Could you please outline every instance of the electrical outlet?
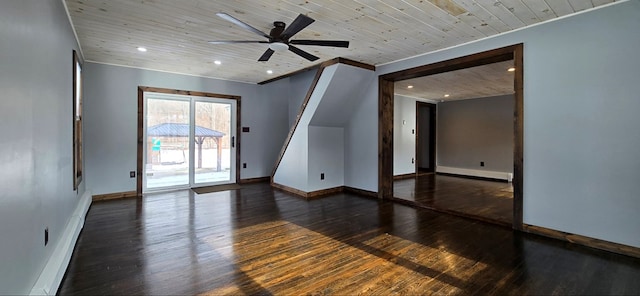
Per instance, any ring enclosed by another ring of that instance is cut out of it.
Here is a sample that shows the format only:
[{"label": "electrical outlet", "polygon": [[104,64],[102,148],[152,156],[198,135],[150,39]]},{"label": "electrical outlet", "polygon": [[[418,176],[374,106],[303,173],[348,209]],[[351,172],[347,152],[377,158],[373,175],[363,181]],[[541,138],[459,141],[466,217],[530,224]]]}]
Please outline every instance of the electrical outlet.
[{"label": "electrical outlet", "polygon": [[46,246],[48,244],[49,238],[49,232],[48,228],[49,227],[45,228],[44,233],[44,245]]},{"label": "electrical outlet", "polygon": [[483,167],[484,167],[485,164],[483,160],[481,163],[480,161],[480,166]]},{"label": "electrical outlet", "polygon": [[136,172],[134,171],[130,171],[130,178],[135,178],[136,176]]},{"label": "electrical outlet", "polygon": [[243,163],[242,167],[245,168],[247,168],[247,164],[245,163]]},{"label": "electrical outlet", "polygon": [[323,173],[320,174],[320,179],[323,180],[325,179],[325,174]]}]

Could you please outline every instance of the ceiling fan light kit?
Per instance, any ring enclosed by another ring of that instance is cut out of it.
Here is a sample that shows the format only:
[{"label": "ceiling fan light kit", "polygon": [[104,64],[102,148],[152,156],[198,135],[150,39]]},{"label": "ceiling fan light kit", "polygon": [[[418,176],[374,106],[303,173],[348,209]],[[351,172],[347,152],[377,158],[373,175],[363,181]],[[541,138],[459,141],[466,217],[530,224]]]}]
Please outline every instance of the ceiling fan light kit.
[{"label": "ceiling fan light kit", "polygon": [[274,42],[269,44],[269,48],[274,51],[277,52],[281,52],[286,51],[290,48],[289,47],[287,44],[280,42]]},{"label": "ceiling fan light kit", "polygon": [[228,14],[220,12],[216,15],[249,31],[268,39],[268,41],[236,40],[208,41],[212,44],[227,44],[250,43],[268,43],[269,47],[257,61],[268,61],[272,55],[276,52],[290,51],[310,61],[314,61],[320,58],[293,45],[302,45],[323,46],[348,48],[350,41],[326,40],[291,40],[289,39],[315,21],[315,20],[305,15],[301,14],[287,27],[285,23],[280,21],[274,21],[274,25],[269,34],[264,33],[248,24],[241,21]]}]

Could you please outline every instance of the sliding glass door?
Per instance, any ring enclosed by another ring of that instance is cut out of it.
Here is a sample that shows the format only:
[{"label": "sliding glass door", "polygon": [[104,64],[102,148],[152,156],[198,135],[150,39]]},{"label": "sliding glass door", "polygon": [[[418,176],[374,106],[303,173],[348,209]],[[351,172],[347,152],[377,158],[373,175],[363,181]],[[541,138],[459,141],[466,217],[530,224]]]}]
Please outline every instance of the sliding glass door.
[{"label": "sliding glass door", "polygon": [[232,183],[236,183],[235,122],[236,100],[153,93],[145,93],[144,102],[145,117],[144,126],[144,157],[143,192],[206,186]]},{"label": "sliding glass door", "polygon": [[230,100],[226,100],[227,102],[216,100],[195,100],[195,124],[194,143],[196,144],[195,159],[194,185],[199,186],[213,184],[235,183],[235,152],[235,139],[232,129],[232,113],[233,107]]},{"label": "sliding glass door", "polygon": [[189,160],[189,153],[192,141],[189,141],[190,101],[178,98],[150,96],[146,98],[145,117],[146,146],[144,159],[146,162],[144,168],[145,191],[177,187],[185,187],[190,185],[189,172],[191,168]]}]

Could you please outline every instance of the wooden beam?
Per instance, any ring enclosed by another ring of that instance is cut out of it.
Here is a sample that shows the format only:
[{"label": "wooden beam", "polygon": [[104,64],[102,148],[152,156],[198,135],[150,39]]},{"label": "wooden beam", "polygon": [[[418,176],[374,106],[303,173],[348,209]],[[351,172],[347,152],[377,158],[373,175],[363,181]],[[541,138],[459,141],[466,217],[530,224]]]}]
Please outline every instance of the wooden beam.
[{"label": "wooden beam", "polygon": [[379,79],[378,124],[379,135],[378,140],[378,198],[389,198],[393,197],[393,130],[394,110],[393,106],[394,98],[393,90],[394,86],[394,82],[390,80],[380,77]]},{"label": "wooden beam", "polygon": [[277,81],[283,79],[294,76],[301,73],[313,70],[316,70],[321,67],[326,67],[333,64],[340,63],[349,65],[373,71],[375,71],[375,67],[376,66],[344,58],[339,57],[333,59],[316,64],[308,67],[285,74],[274,78],[263,81],[258,83],[258,85],[262,85]]},{"label": "wooden beam", "polygon": [[524,146],[523,142],[524,134],[524,113],[523,64],[523,45],[519,44],[514,46],[513,50],[515,71],[514,76],[514,95],[515,99],[514,112],[514,148],[513,155],[514,175],[512,180],[514,189],[513,208],[513,228],[517,230],[522,230],[523,224],[523,188],[524,156]]},{"label": "wooden beam", "polygon": [[289,73],[273,78],[263,81],[256,83],[259,85],[263,85],[283,79],[297,75],[308,71],[317,70],[320,66],[322,64],[318,64],[298,70]]},{"label": "wooden beam", "polygon": [[381,76],[384,80],[396,81],[442,73],[494,63],[513,59],[514,50],[516,49],[516,46],[509,46],[501,48],[470,55],[416,67],[399,71],[386,74]]},{"label": "wooden beam", "polygon": [[337,63],[344,64],[372,71],[375,71],[376,67],[373,65],[368,64],[360,62],[345,58],[340,57],[338,58],[337,59]]}]

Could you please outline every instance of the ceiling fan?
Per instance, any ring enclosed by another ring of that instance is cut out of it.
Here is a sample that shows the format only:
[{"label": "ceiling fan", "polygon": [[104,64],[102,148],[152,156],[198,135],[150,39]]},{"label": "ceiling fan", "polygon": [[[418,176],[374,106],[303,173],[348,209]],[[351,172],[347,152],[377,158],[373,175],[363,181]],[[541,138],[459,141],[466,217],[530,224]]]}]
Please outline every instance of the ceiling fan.
[{"label": "ceiling fan", "polygon": [[264,43],[269,44],[269,47],[257,61],[268,61],[274,52],[284,51],[288,50],[310,61],[314,61],[320,58],[299,48],[293,45],[305,45],[324,46],[348,48],[350,41],[322,40],[291,40],[289,39],[315,21],[315,20],[301,13],[287,28],[285,23],[280,21],[275,21],[269,35],[241,21],[226,13],[217,13],[216,15],[247,30],[269,39],[266,41],[233,40],[223,41],[208,41],[212,44],[226,44],[249,43]]}]

